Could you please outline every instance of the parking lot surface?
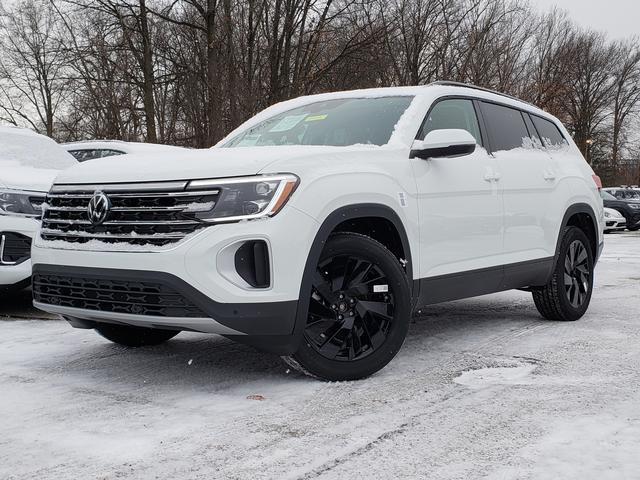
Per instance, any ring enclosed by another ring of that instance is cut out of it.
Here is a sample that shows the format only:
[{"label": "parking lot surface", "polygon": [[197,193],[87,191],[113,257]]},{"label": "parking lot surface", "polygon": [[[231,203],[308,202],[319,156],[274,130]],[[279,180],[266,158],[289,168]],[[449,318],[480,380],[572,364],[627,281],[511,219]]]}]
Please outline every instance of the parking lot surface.
[{"label": "parking lot surface", "polygon": [[224,479],[367,479],[416,478],[443,479],[639,478],[640,461],[640,233],[607,234],[605,250],[596,270],[596,286],[589,312],[578,322],[566,323],[541,320],[527,292],[509,292],[433,306],[415,319],[403,349],[389,366],[371,378],[357,382],[323,383],[292,372],[277,358],[215,336],[184,332],[163,346],[133,350],[113,345],[91,331],[71,329],[66,323],[32,309],[27,294],[0,299],[0,479],[98,478],[103,479]]}]

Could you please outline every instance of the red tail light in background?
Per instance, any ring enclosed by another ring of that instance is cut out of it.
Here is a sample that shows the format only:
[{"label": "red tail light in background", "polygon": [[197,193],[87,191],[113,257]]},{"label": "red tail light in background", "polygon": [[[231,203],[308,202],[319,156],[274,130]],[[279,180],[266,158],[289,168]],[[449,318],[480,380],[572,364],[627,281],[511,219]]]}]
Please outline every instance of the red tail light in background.
[{"label": "red tail light in background", "polygon": [[598,190],[601,190],[602,188],[602,184],[601,180],[599,176],[594,174],[595,175],[592,175],[593,180],[596,185]]}]

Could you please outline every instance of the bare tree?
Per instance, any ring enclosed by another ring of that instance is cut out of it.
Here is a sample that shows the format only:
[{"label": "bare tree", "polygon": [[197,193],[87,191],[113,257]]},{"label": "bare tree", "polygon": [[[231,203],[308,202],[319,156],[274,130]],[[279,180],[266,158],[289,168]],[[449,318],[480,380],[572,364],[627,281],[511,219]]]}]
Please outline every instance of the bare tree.
[{"label": "bare tree", "polygon": [[617,165],[622,150],[626,142],[626,132],[629,126],[629,122],[638,112],[640,108],[640,46],[635,42],[626,42],[617,45],[618,53],[613,71],[614,99],[612,117],[611,156],[612,162]]},{"label": "bare tree", "polygon": [[0,5],[0,49],[3,53],[0,57],[0,111],[4,120],[15,124],[25,122],[38,131],[42,131],[50,136],[54,136],[54,124],[56,115],[61,107],[68,90],[68,65],[59,23],[49,3],[45,0],[21,0],[7,8]]}]

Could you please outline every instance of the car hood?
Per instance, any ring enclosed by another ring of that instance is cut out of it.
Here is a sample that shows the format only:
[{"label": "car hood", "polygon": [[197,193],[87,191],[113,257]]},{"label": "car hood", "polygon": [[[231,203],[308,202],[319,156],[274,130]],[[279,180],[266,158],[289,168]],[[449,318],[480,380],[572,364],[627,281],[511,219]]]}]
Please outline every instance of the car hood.
[{"label": "car hood", "polygon": [[606,207],[604,207],[605,212],[612,216],[613,217],[619,218],[620,217],[624,218],[620,212],[619,211],[612,208]]},{"label": "car hood", "polygon": [[31,191],[44,192],[48,192],[54,180],[61,170],[51,169],[36,168],[11,164],[7,162],[0,162],[0,187]]},{"label": "car hood", "polygon": [[106,183],[127,182],[183,180],[230,177],[257,174],[265,170],[274,162],[291,159],[339,152],[369,150],[383,147],[364,146],[342,147],[300,146],[217,148],[204,150],[166,153],[160,154],[141,154],[116,156],[84,162],[60,174],[56,180],[58,184]]}]

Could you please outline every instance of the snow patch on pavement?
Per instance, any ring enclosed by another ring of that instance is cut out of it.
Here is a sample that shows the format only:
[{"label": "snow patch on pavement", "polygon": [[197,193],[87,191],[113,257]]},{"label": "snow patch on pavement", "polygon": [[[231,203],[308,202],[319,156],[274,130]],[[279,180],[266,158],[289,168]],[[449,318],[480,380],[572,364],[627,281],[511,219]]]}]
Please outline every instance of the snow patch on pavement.
[{"label": "snow patch on pavement", "polygon": [[496,385],[515,385],[532,383],[526,379],[538,367],[534,364],[528,363],[519,363],[510,366],[500,367],[491,367],[465,371],[461,373],[458,377],[454,379],[454,382],[472,389],[479,389]]}]

